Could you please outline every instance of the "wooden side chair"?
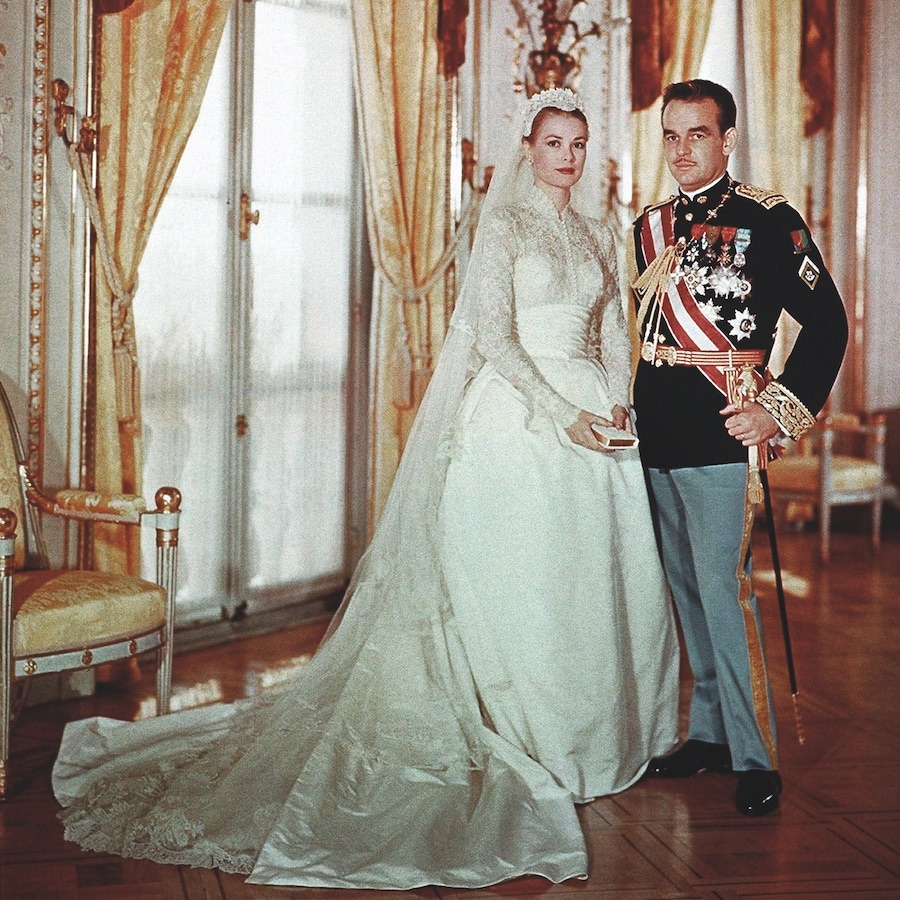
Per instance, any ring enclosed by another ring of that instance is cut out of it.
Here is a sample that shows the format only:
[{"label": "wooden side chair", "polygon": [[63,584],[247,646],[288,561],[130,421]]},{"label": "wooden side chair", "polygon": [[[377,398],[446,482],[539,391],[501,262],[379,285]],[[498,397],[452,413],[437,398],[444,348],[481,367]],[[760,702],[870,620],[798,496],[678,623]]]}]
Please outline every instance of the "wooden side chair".
[{"label": "wooden side chair", "polygon": [[[857,504],[870,504],[872,508],[872,543],[876,550],[880,547],[882,512],[888,489],[885,467],[886,421],[884,415],[874,415],[867,422],[853,414],[835,414],[824,417],[803,439],[799,450],[769,464],[768,475],[773,497],[780,506],[790,501],[810,504],[818,511],[821,558],[826,562],[830,556],[831,511],[834,506]],[[853,450],[860,455],[850,455]]]},{"label": "wooden side chair", "polygon": [[[156,653],[157,679],[156,714],[168,713],[170,702],[180,494],[176,488],[162,487],[156,493],[156,510],[147,511],[143,497],[68,490],[49,496],[36,487],[29,478],[23,446],[5,389],[0,383],[0,645],[0,800],[6,799],[9,789],[10,729],[26,701],[29,687],[36,676],[84,669],[149,652]],[[135,577],[87,571],[50,569],[40,526],[43,514],[84,521],[156,526],[156,584]]]}]

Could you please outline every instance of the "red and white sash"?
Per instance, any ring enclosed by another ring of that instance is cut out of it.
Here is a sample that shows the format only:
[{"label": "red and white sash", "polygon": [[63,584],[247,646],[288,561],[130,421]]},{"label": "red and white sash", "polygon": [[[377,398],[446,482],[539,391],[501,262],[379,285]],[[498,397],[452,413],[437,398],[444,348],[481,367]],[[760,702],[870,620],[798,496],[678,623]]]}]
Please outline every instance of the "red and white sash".
[{"label": "red and white sash", "polygon": [[[684,278],[669,278],[667,289],[660,299],[662,315],[676,343],[683,349],[726,352],[737,349],[728,337],[724,334],[704,315]],[[674,243],[674,204],[667,203],[646,212],[641,228],[641,247],[646,267],[650,265],[657,256]],[[728,394],[725,366],[697,366],[705,377],[727,398]],[[754,371],[759,391],[763,389],[765,382],[760,374]]]}]

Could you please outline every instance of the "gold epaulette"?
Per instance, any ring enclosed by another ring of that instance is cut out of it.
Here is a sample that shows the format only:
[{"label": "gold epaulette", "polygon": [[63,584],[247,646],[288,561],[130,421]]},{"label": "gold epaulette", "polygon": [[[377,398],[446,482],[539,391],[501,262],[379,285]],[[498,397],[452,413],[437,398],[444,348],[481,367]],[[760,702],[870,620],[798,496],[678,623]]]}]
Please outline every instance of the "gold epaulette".
[{"label": "gold epaulette", "polygon": [[748,184],[740,183],[735,187],[735,193],[740,196],[750,199],[760,204],[766,209],[770,209],[779,204],[788,202],[786,197],[778,193],[774,192]]},{"label": "gold epaulette", "polygon": [[676,194],[672,194],[664,200],[649,204],[644,207],[641,215],[644,215],[651,210],[663,207],[671,203],[676,198]]}]

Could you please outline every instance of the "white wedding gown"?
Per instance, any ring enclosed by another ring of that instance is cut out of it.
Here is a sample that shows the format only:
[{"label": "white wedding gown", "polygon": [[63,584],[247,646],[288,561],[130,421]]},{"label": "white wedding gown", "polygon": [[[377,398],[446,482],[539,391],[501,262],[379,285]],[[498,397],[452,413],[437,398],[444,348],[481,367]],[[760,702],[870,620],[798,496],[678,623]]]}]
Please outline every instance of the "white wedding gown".
[{"label": "white wedding gown", "polygon": [[658,557],[637,449],[600,454],[574,445],[563,431],[582,407],[608,417],[613,403],[627,404],[630,350],[615,278],[615,254],[610,232],[567,209],[561,216],[537,187],[525,205],[498,210],[485,237],[478,348],[486,361],[468,386],[452,436],[435,534],[438,563],[402,579],[385,563],[372,564],[343,611],[340,623],[297,679],[274,694],[133,723],[98,718],[68,724],[52,777],[68,838],[91,850],[246,873],[252,883],[402,889],[432,884],[474,888],[531,872],[555,881],[587,875],[587,854],[574,804],[624,789],[640,777],[650,757],[668,751],[677,737],[678,647]]}]

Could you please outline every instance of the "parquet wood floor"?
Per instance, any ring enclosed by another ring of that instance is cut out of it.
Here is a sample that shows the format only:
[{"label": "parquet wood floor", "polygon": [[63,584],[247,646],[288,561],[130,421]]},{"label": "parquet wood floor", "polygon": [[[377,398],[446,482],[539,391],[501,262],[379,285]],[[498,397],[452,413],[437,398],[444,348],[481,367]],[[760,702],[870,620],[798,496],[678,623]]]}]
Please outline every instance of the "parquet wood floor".
[{"label": "parquet wood floor", "polygon": [[[786,784],[779,813],[760,819],[746,819],[733,810],[734,776],[704,775],[681,781],[643,781],[620,795],[599,800],[580,809],[591,852],[590,878],[554,886],[539,878],[518,879],[489,889],[471,891],[431,888],[408,892],[339,891],[246,886],[241,877],[87,853],[63,840],[48,777],[64,722],[93,714],[133,718],[154,689],[149,673],[136,685],[101,688],[96,697],[28,709],[13,736],[13,761],[22,780],[19,792],[0,808],[0,894],[4,900],[67,900],[153,898],[244,900],[289,897],[344,900],[348,896],[474,900],[547,896],[602,900],[801,898],[900,899],[900,727],[898,699],[900,676],[900,534],[892,526],[879,556],[874,557],[863,534],[837,533],[831,565],[819,564],[813,534],[785,534],[781,546],[806,742],[801,746],[796,739],[769,554],[762,530],[755,535],[756,587],[763,607],[780,730],[781,770]],[[315,646],[326,624],[318,620],[278,633],[175,656],[175,698],[182,706],[244,696],[289,673]]]}]

